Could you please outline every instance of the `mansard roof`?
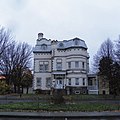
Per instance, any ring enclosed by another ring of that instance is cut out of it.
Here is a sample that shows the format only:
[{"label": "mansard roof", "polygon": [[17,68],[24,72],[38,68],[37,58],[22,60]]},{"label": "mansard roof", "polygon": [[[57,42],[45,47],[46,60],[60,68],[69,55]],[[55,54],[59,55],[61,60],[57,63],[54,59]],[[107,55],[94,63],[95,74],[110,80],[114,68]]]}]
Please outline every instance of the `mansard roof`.
[{"label": "mansard roof", "polygon": [[78,38],[73,38],[75,39],[68,40],[58,41],[57,44],[57,48],[60,49],[65,49],[72,48],[75,47],[73,48],[79,47],[87,49],[87,47],[84,40],[82,40]]},{"label": "mansard roof", "polygon": [[51,50],[51,45],[46,45],[48,46],[44,49],[43,50],[42,45],[36,45],[33,50],[34,54],[36,52],[51,52],[52,48]]},{"label": "mansard roof", "polygon": [[[85,41],[80,39],[76,37],[76,38],[68,40],[58,41],[55,42],[56,48],[57,49],[62,49],[77,48],[83,48],[87,50],[87,47]],[[37,40],[37,43],[33,50],[33,52],[51,52],[52,51],[52,47],[51,46],[53,42],[54,41],[48,40],[45,38],[41,38],[43,39]]]},{"label": "mansard roof", "polygon": [[34,54],[36,52],[51,52],[52,48],[51,50],[51,40],[49,40],[45,38],[40,38],[42,39],[37,39],[37,43],[35,47],[33,49]]}]

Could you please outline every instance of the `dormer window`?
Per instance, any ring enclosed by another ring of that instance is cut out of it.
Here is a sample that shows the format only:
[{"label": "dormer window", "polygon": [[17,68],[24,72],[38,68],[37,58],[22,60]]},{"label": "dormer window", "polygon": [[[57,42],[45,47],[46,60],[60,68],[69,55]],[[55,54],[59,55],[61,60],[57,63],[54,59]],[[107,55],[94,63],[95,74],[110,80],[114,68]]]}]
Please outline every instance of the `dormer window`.
[{"label": "dormer window", "polygon": [[64,47],[64,43],[63,45],[62,41],[59,45],[59,47]]},{"label": "dormer window", "polygon": [[77,40],[73,41],[75,42],[75,45],[79,45],[79,41]]},{"label": "dormer window", "polygon": [[42,50],[46,50],[47,49],[47,45],[46,44],[42,44],[41,47]]}]

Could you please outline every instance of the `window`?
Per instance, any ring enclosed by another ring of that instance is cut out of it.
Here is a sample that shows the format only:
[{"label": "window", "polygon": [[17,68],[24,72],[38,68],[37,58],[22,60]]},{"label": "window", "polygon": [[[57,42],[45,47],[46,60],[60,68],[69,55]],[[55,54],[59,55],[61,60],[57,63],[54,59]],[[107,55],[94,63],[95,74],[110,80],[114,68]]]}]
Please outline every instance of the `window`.
[{"label": "window", "polygon": [[62,59],[57,59],[56,62],[56,69],[58,70],[62,70]]},{"label": "window", "polygon": [[47,49],[47,45],[46,44],[42,44],[41,47],[42,50],[46,50]]},{"label": "window", "polygon": [[88,85],[93,85],[92,80],[92,78],[89,78],[88,81]]},{"label": "window", "polygon": [[48,69],[48,63],[44,64],[44,70],[47,71]]},{"label": "window", "polygon": [[85,78],[83,78],[83,87],[85,84]]},{"label": "window", "polygon": [[65,44],[61,43],[60,42],[59,47],[64,47],[64,45]]},{"label": "window", "polygon": [[79,78],[75,78],[75,85],[79,85]]},{"label": "window", "polygon": [[47,78],[46,79],[46,87],[49,88],[51,87],[51,78],[49,77]]},{"label": "window", "polygon": [[79,43],[79,41],[77,40],[75,40],[75,45],[78,45]]},{"label": "window", "polygon": [[38,77],[36,78],[37,82],[36,80],[37,86],[41,86],[41,78]]},{"label": "window", "polygon": [[69,78],[68,81],[68,85],[71,85],[71,78]]},{"label": "window", "polygon": [[62,62],[57,62],[56,68],[58,69],[56,70],[62,70]]},{"label": "window", "polygon": [[82,67],[84,70],[85,66],[85,63],[83,61],[82,63]]},{"label": "window", "polygon": [[75,68],[79,68],[79,61],[75,61]]},{"label": "window", "polygon": [[41,72],[44,71],[42,72],[47,71],[49,70],[48,63],[49,62],[40,62],[40,68],[39,68]]},{"label": "window", "polygon": [[71,66],[71,62],[68,62],[68,67],[70,70]]},{"label": "window", "polygon": [[43,64],[40,64],[40,71],[41,71],[45,70],[42,68],[44,68]]}]

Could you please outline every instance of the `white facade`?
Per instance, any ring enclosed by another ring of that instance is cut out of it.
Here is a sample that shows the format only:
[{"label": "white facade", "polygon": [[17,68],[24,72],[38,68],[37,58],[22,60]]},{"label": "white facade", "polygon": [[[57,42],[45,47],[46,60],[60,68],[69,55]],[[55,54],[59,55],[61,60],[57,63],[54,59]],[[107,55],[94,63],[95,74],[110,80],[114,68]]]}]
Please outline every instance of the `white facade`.
[{"label": "white facade", "polygon": [[76,38],[69,40],[57,41],[54,40],[52,41],[45,38],[43,38],[43,34],[41,33],[39,33],[36,45],[33,51],[34,55],[34,79],[33,86],[34,90],[38,89],[43,90],[51,90],[51,88],[60,89],[66,89],[67,93],[69,94],[70,92],[78,94],[82,91],[83,93],[86,89],[87,91],[88,82],[87,75],[89,71],[89,55],[87,52],[87,47],[84,41],[78,38]]}]

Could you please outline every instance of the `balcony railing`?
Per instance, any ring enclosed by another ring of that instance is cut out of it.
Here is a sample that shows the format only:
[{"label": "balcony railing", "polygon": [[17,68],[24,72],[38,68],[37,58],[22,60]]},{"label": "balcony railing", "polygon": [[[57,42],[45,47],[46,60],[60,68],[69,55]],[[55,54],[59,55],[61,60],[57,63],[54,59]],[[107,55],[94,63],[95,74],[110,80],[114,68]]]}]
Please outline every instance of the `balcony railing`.
[{"label": "balcony railing", "polygon": [[89,91],[90,90],[98,90],[98,86],[96,85],[91,85],[87,87]]}]

